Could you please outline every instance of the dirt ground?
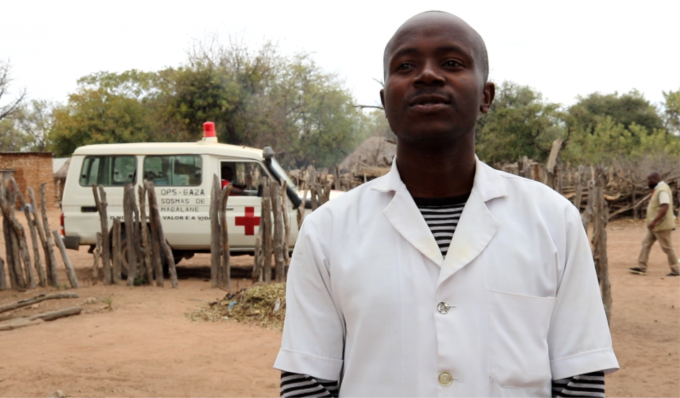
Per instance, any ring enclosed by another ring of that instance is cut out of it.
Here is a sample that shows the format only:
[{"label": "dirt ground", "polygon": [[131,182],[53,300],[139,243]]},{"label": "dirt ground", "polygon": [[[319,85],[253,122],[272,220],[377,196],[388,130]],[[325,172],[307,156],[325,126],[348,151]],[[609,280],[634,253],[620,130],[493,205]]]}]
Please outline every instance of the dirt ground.
[{"label": "dirt ground", "polygon": [[[192,322],[184,316],[204,303],[223,297],[225,292],[209,287],[209,255],[199,255],[178,264],[179,288],[139,287],[91,285],[92,256],[82,249],[78,252],[70,251],[82,288],[75,290],[81,298],[46,301],[33,308],[17,310],[17,314],[30,314],[81,304],[85,310],[81,315],[0,333],[0,396],[46,397],[59,389],[71,397],[110,396],[176,397],[185,396],[278,396],[279,372],[271,368],[280,344],[281,333],[228,320],[214,323]],[[665,257],[658,246],[652,250],[649,273],[644,277],[627,273],[628,267],[635,266],[639,244],[645,231],[642,222],[618,221],[608,227],[608,249],[613,299],[612,335],[621,370],[606,377],[607,396],[650,397],[680,397],[680,278],[664,277],[669,271]],[[26,292],[0,291],[0,305],[57,289],[35,289]],[[235,265],[247,265],[253,261],[251,256],[233,258]],[[58,227],[58,211],[54,209],[50,218],[52,230]],[[248,286],[250,281],[237,279],[238,288]],[[68,282],[60,264],[60,283]],[[675,233],[676,250],[680,249],[680,236]],[[0,236],[0,247],[5,247]]]}]

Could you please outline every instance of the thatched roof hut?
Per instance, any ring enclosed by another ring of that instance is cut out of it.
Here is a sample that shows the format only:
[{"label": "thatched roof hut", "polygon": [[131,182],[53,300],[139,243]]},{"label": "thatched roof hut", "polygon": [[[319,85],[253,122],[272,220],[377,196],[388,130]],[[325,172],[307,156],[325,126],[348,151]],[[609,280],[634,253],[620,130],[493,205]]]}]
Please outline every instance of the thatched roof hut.
[{"label": "thatched roof hut", "polygon": [[369,138],[356,148],[354,152],[346,157],[339,165],[340,170],[350,171],[356,165],[362,166],[381,167],[386,167],[390,165],[396,153],[396,144],[383,137],[374,136]]}]

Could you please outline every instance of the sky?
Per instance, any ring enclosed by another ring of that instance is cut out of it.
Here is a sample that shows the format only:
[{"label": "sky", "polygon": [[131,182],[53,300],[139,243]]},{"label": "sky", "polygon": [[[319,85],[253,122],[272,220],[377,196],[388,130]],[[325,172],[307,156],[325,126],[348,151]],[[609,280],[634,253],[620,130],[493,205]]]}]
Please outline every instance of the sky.
[{"label": "sky", "polygon": [[614,1],[597,0],[581,1],[519,1],[463,0],[433,1],[368,0],[358,1],[245,1],[106,0],[68,1],[1,0],[0,5],[0,60],[11,61],[13,82],[10,95],[0,100],[0,106],[25,87],[30,99],[47,99],[64,103],[77,87],[77,78],[100,71],[121,72],[132,69],[151,71],[183,65],[191,44],[216,34],[225,43],[229,37],[239,37],[254,49],[268,41],[277,43],[282,53],[309,52],[320,67],[341,77],[359,104],[378,105],[382,73],[382,55],[385,44],[400,25],[411,16],[427,10],[441,10],[457,14],[478,31],[486,42],[490,61],[490,79],[497,83],[508,81],[530,86],[542,93],[545,100],[569,106],[590,93],[622,93],[636,89],[657,106],[663,101],[662,91],[680,90],[680,0]]}]

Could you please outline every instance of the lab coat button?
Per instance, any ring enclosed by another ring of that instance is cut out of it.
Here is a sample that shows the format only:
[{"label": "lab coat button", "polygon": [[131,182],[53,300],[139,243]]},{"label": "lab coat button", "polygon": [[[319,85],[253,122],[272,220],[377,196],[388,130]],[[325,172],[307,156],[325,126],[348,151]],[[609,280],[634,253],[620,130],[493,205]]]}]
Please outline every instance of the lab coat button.
[{"label": "lab coat button", "polygon": [[451,307],[447,303],[443,302],[440,302],[437,306],[437,310],[442,314],[447,314],[449,311]]},{"label": "lab coat button", "polygon": [[444,372],[440,374],[438,378],[439,383],[444,386],[448,386],[452,384],[453,380],[453,377],[448,372]]}]

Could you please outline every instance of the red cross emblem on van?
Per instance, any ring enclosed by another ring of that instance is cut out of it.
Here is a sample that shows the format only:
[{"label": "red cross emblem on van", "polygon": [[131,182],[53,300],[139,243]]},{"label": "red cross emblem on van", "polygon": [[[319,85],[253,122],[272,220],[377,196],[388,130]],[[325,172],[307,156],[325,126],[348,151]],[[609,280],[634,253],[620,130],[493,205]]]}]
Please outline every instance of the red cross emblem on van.
[{"label": "red cross emblem on van", "polygon": [[255,216],[255,207],[245,207],[245,216],[235,217],[235,226],[245,226],[245,235],[255,235],[255,226],[260,226],[260,217]]}]

